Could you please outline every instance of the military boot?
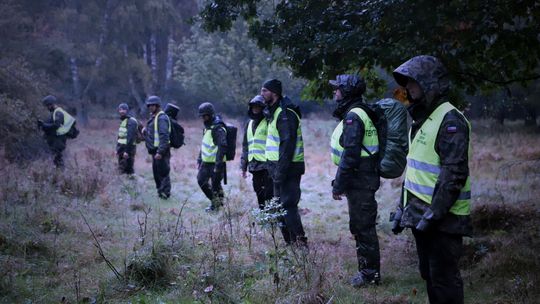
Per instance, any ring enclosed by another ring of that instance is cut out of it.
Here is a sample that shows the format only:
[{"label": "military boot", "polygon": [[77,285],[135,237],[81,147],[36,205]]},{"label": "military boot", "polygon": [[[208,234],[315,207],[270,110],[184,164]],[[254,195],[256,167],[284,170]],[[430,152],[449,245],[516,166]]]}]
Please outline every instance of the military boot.
[{"label": "military boot", "polygon": [[362,269],[364,270],[358,272],[356,275],[351,278],[351,285],[358,288],[367,286],[368,285],[379,285],[380,281],[380,275],[378,271],[370,269]]}]

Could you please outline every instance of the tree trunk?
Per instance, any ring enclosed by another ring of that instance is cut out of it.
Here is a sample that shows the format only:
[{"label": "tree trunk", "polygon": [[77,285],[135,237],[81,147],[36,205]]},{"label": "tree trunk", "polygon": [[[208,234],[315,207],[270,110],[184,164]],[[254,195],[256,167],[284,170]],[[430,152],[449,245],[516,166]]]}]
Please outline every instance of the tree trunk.
[{"label": "tree trunk", "polygon": [[525,122],[525,126],[532,127],[536,127],[537,125],[537,111],[535,107],[527,104],[528,105],[524,105],[525,119],[524,117]]},{"label": "tree trunk", "polygon": [[[137,89],[134,80],[134,76],[132,72],[130,70],[128,80],[130,87],[130,92],[132,96],[136,101],[139,109],[138,113],[141,115],[145,113],[146,111],[145,102],[141,95]],[[125,44],[123,47],[124,57],[126,60],[126,65],[128,62],[128,52],[127,47]]]}]

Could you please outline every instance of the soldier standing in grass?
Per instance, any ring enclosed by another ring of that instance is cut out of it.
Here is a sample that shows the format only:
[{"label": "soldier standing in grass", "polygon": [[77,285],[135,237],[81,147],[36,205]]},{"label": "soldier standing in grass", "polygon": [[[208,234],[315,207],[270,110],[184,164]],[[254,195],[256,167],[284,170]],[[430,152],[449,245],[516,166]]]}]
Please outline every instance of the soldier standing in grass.
[{"label": "soldier standing in grass", "polygon": [[200,152],[197,162],[199,170],[197,177],[198,184],[203,192],[210,201],[210,206],[206,207],[206,211],[217,211],[223,204],[224,193],[221,184],[224,177],[227,145],[226,131],[226,127],[220,116],[216,115],[214,107],[211,103],[205,102],[200,105],[198,109],[198,115],[203,120],[204,126],[203,135]]},{"label": "soldier standing in grass", "polygon": [[152,117],[148,120],[145,130],[145,142],[148,152],[152,157],[152,164],[153,174],[159,198],[168,199],[171,192],[170,171],[170,142],[171,124],[168,115],[161,110],[161,99],[156,96],[151,96],[146,99],[146,104]]},{"label": "soldier standing in grass", "polygon": [[118,159],[119,170],[121,174],[128,174],[130,175],[134,173],[134,163],[136,152],[136,142],[138,123],[135,118],[128,115],[129,107],[126,103],[121,103],[118,107],[118,111],[121,121],[118,132],[118,136],[116,148],[116,152]]},{"label": "soldier standing in grass", "polygon": [[301,177],[305,172],[304,155],[304,148],[301,127],[301,115],[299,107],[291,102],[289,98],[282,96],[282,84],[276,78],[265,82],[262,86],[260,94],[265,100],[267,106],[264,113],[268,123],[268,132],[265,153],[268,169],[274,184],[273,190],[274,196],[278,198],[286,214],[281,220],[281,230],[286,244],[296,244],[302,246],[307,246],[307,241],[298,208],[301,195],[300,183]]},{"label": "soldier standing in grass", "polygon": [[379,146],[377,130],[370,116],[372,112],[363,102],[362,95],[366,89],[366,83],[358,75],[338,75],[336,79],[329,81],[334,90],[334,98],[337,105],[332,115],[340,120],[331,137],[331,158],[334,164],[338,167],[333,185],[332,194],[334,200],[341,200],[344,194],[347,199],[350,219],[349,224],[350,231],[355,237],[358,263],[358,272],[351,280],[351,284],[356,287],[361,287],[370,284],[378,284],[380,280],[380,258],[379,243],[376,231],[377,205],[375,194],[380,185],[378,169],[378,156]]},{"label": "soldier standing in grass", "polygon": [[266,201],[270,200],[273,196],[273,185],[267,169],[265,152],[268,127],[268,123],[264,117],[263,110],[266,106],[264,98],[260,95],[256,95],[249,103],[248,115],[250,119],[245,128],[245,132],[242,149],[241,166],[242,177],[246,179],[248,169],[252,176],[253,188],[256,194],[259,208],[264,209]]},{"label": "soldier standing in grass", "polygon": [[416,242],[421,277],[425,280],[430,303],[464,303],[463,285],[458,265],[462,252],[462,236],[471,236],[472,232],[470,217],[471,202],[470,181],[468,162],[470,154],[470,124],[460,111],[455,108],[446,98],[449,88],[448,71],[437,58],[430,56],[417,56],[405,62],[394,71],[393,75],[397,83],[406,88],[410,104],[408,110],[414,120],[410,132],[409,149],[402,201],[393,218],[394,223],[393,228],[394,233],[399,233],[405,228],[411,228]]},{"label": "soldier standing in grass", "polygon": [[58,168],[64,168],[63,153],[66,147],[67,136],[66,135],[74,124],[75,120],[72,116],[63,109],[57,105],[57,100],[55,96],[49,95],[42,99],[42,103],[51,113],[49,120],[45,122],[38,120],[38,127],[44,131],[45,138],[50,149],[54,156],[53,163]]}]

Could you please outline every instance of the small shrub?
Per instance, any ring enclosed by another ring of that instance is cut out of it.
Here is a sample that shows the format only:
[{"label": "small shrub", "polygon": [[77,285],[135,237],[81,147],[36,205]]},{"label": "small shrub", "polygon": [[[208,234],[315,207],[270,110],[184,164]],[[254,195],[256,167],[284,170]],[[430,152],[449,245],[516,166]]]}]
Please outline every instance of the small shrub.
[{"label": "small shrub", "polygon": [[126,272],[126,276],[128,280],[133,281],[145,286],[162,286],[166,284],[171,276],[170,271],[171,256],[172,257],[170,248],[162,244],[153,244],[155,245],[146,246],[141,248],[132,254],[128,261]]}]

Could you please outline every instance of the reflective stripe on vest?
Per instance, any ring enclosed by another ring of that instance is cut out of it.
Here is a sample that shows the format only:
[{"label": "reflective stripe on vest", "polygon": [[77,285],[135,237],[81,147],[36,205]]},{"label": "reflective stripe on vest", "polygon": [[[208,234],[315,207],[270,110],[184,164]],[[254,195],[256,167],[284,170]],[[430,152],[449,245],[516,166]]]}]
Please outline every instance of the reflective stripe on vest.
[{"label": "reflective stripe on vest", "polygon": [[[372,154],[379,152],[379,146],[378,135],[377,130],[372,121],[364,110],[360,108],[354,108],[349,111],[356,114],[362,121],[365,129],[362,145]],[[331,157],[332,161],[335,165],[339,165],[340,161],[344,149],[339,142],[343,132],[343,119],[336,127],[332,134],[330,143],[331,149]],[[360,157],[370,157],[371,155],[366,151],[362,148]]]},{"label": "reflective stripe on vest", "polygon": [[253,120],[250,120],[247,127],[248,154],[248,161],[256,160],[262,162],[266,161],[265,151],[266,147],[266,142],[268,130],[268,124],[266,119],[262,119],[259,123],[255,131],[255,134],[253,134]]},{"label": "reflective stripe on vest", "polygon": [[[122,121],[119,127],[118,134],[118,143],[126,145],[127,143],[127,132],[128,134],[127,124],[130,119],[133,119],[136,124],[137,124],[137,120],[135,118],[131,117],[123,120]],[[133,145],[135,145],[135,141],[134,140]]]},{"label": "reflective stripe on vest", "polygon": [[[281,106],[276,109],[274,113],[272,120],[268,125],[268,134],[266,139],[266,143],[265,156],[268,161],[279,161],[279,152],[280,140],[279,133],[277,127],[277,119],[282,110]],[[296,147],[293,158],[293,162],[304,162],[304,148],[301,127],[301,120],[297,113],[293,110],[288,108],[286,109],[290,111],[295,114],[298,119],[297,137],[296,142]]]},{"label": "reflective stripe on vest", "polygon": [[68,133],[75,121],[74,117],[72,116],[66,111],[59,107],[57,107],[53,112],[53,122],[55,122],[56,116],[56,114],[58,111],[62,113],[64,117],[64,122],[56,131],[56,135],[64,135]]},{"label": "reflective stripe on vest", "polygon": [[[416,134],[415,138],[411,142],[411,134],[409,134],[409,152],[407,156],[407,165],[405,177],[404,187],[412,194],[428,204],[431,204],[433,197],[434,189],[441,170],[440,158],[435,149],[435,142],[444,117],[449,111],[457,109],[447,101],[436,109],[423,124]],[[463,187],[457,200],[451,208],[450,212],[457,215],[466,215],[470,214],[471,204],[471,191],[470,176],[468,176],[464,187]],[[470,123],[466,120],[469,127],[469,136],[471,132]],[[470,157],[471,150],[469,142],[468,152]],[[407,203],[405,194],[404,204]]]},{"label": "reflective stripe on vest", "polygon": [[[218,149],[218,146],[214,144],[212,135],[212,131],[216,126],[214,125],[209,128],[204,129],[203,137],[201,147],[201,158],[202,162],[209,163],[215,163]],[[226,132],[226,128],[220,126],[225,132]],[[225,154],[223,160],[227,160]]]},{"label": "reflective stripe on vest", "polygon": [[[160,115],[164,115],[167,117],[168,123],[168,128],[169,136],[170,136],[171,130],[171,123],[169,117],[165,112],[161,111],[157,113],[154,118],[154,147],[157,148],[159,147],[160,139],[159,141],[158,123],[158,119]],[[169,138],[169,144],[170,142],[170,137]]]}]

